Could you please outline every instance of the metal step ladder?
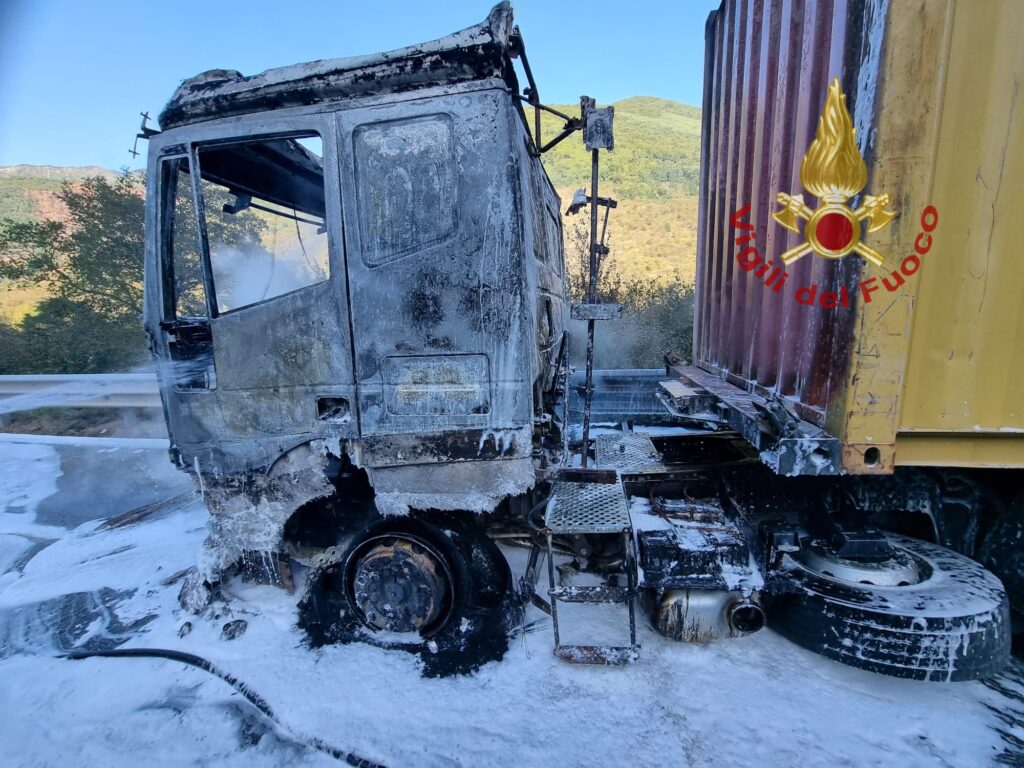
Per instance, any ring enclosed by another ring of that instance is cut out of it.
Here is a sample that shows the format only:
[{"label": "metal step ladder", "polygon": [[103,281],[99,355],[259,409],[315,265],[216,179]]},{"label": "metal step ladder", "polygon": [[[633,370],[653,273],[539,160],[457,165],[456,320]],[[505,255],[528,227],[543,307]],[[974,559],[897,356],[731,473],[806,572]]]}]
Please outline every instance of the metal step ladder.
[{"label": "metal step ladder", "polygon": [[[554,483],[545,518],[550,607],[554,637],[554,654],[571,663],[621,665],[637,660],[639,647],[636,640],[636,604],[638,595],[633,534],[626,497],[620,483],[568,482],[561,481]],[[553,540],[554,536],[576,536],[621,536],[625,552],[624,565],[627,586],[562,586],[556,581]],[[625,603],[628,609],[629,646],[563,644],[559,636],[558,602],[592,604]]]}]

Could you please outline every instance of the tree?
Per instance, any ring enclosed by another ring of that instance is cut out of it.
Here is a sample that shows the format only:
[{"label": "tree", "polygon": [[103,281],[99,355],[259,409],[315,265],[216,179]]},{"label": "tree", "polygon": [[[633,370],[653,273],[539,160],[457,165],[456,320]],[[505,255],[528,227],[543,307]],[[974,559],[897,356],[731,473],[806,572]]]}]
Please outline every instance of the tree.
[{"label": "tree", "polygon": [[58,196],[67,210],[67,220],[18,223],[7,221],[0,224],[0,275],[22,282],[45,283],[52,297],[80,305],[113,322],[135,321],[141,311],[144,234],[144,180],[141,174],[125,171],[112,183],[101,177],[90,178],[79,184],[65,183]]},{"label": "tree", "polygon": [[138,363],[145,359],[144,337],[139,326],[142,293],[144,233],[144,180],[141,174],[126,171],[112,182],[97,176],[76,184],[65,183],[57,197],[68,212],[64,221],[16,222],[9,220],[0,221],[0,275],[21,284],[42,284],[49,294],[20,325],[22,359],[3,362],[6,370],[14,363],[20,368],[9,372],[90,372],[115,369]]},{"label": "tree", "polygon": [[0,321],[0,358],[0,373],[31,372],[32,367],[23,334],[16,328],[4,321]]},{"label": "tree", "polygon": [[[0,332],[5,347],[17,353],[0,358],[0,370],[7,373],[66,372],[95,372],[117,370],[142,363],[148,358],[141,323],[143,283],[145,175],[126,170],[112,182],[100,177],[65,183],[57,196],[68,212],[63,221],[18,222],[8,219],[0,220],[0,276],[21,284],[44,285],[49,295],[18,327],[5,326]],[[186,281],[180,288],[190,295],[200,294],[199,258],[195,248],[196,227],[187,175],[184,184],[178,184],[176,239],[193,245],[179,256],[189,263]],[[209,222],[211,236],[226,244],[257,240],[267,225],[249,210],[233,217],[217,217]],[[225,192],[207,191],[207,206],[219,206],[232,201]]]}]

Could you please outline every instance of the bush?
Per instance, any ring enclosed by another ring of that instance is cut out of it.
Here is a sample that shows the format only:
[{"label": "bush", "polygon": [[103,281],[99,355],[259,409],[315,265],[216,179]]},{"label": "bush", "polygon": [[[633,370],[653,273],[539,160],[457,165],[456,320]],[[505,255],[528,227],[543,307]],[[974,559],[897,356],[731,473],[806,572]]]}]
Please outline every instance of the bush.
[{"label": "bush", "polygon": [[[623,305],[622,320],[597,323],[595,346],[595,366],[599,368],[656,368],[664,365],[664,354],[670,351],[687,360],[691,359],[695,292],[693,284],[675,280],[666,282],[653,278],[625,278],[617,269],[613,254],[609,253],[599,263],[597,295],[599,303],[618,303]],[[569,232],[566,247],[566,288],[571,303],[585,303],[589,281],[589,231],[587,223],[581,221]],[[572,363],[579,367],[585,364],[587,326],[586,322],[574,321],[570,324],[571,342],[570,347]]]}]

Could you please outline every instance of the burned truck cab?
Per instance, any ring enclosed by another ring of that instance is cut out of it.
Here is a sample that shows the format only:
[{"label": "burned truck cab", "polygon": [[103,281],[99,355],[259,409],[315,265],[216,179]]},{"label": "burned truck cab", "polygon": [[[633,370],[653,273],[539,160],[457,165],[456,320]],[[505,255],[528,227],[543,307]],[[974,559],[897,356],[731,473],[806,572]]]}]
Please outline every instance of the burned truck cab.
[{"label": "burned truck cab", "polygon": [[149,137],[145,323],[155,357],[174,461],[193,474],[211,510],[211,532],[198,578],[208,583],[246,551],[278,552],[283,525],[301,504],[334,493],[330,468],[340,464],[365,472],[381,515],[400,515],[412,509],[487,513],[504,498],[526,492],[534,484],[533,423],[542,413],[542,393],[552,387],[566,323],[559,200],[542,167],[524,118],[512,63],[517,35],[508,4],[501,4],[481,24],[437,41],[386,53],[293,66],[249,76],[217,69],[183,82],[160,116],[161,131]]}]

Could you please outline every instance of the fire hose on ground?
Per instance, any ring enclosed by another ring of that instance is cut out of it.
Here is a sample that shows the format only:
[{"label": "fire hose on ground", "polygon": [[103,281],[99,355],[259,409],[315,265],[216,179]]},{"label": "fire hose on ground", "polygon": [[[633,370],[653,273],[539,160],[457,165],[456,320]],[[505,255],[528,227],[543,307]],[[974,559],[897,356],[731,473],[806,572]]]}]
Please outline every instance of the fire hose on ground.
[{"label": "fire hose on ground", "polygon": [[293,740],[317,750],[357,768],[386,768],[383,765],[349,752],[337,748],[316,737],[310,737],[295,731],[280,720],[265,699],[255,692],[245,683],[208,660],[197,655],[169,649],[151,648],[119,648],[103,650],[72,652],[60,657],[71,660],[82,660],[92,658],[156,658],[175,661],[203,670],[221,679],[241,694],[249,703]]}]

